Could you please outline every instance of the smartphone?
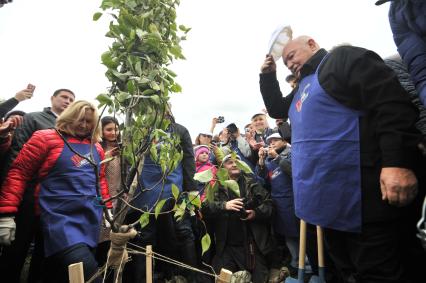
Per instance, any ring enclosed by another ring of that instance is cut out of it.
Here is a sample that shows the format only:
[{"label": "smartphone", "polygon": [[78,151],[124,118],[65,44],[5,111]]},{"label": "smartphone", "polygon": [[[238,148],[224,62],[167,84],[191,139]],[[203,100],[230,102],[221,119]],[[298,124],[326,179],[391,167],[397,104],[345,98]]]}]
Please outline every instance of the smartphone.
[{"label": "smartphone", "polygon": [[32,91],[33,93],[35,89],[35,85],[29,84],[27,85],[27,89]]}]

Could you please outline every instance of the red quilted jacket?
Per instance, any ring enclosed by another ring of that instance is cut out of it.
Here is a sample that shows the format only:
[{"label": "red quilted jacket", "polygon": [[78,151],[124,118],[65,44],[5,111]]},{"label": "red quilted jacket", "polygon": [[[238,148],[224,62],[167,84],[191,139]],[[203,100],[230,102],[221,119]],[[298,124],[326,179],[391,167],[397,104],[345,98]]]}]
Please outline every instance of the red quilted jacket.
[{"label": "red quilted jacket", "polygon": [[[64,147],[64,142],[54,129],[36,131],[24,146],[13,163],[9,171],[6,179],[2,186],[0,193],[0,214],[5,213],[16,213],[20,203],[28,181],[33,180],[35,176],[39,182],[43,180],[54,166]],[[109,194],[108,185],[105,176],[105,167],[103,163],[100,170],[100,183],[102,198],[106,199],[110,198]],[[69,138],[69,142],[76,143],[90,143],[90,139],[81,140],[74,138]],[[95,145],[101,159],[104,160],[104,152],[100,144],[96,143]],[[105,205],[109,208],[112,208],[112,203],[109,202]],[[36,190],[36,198],[37,200],[38,190]]]}]

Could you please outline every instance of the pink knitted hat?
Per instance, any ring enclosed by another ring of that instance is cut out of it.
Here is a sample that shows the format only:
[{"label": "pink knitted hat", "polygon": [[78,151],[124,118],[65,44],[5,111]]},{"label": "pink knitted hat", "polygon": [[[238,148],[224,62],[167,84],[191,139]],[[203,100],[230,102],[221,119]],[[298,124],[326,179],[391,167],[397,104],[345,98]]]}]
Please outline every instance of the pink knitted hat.
[{"label": "pink knitted hat", "polygon": [[194,148],[195,161],[196,160],[197,160],[199,155],[202,153],[205,153],[210,154],[210,150],[209,147],[208,147],[204,145],[201,145]]}]

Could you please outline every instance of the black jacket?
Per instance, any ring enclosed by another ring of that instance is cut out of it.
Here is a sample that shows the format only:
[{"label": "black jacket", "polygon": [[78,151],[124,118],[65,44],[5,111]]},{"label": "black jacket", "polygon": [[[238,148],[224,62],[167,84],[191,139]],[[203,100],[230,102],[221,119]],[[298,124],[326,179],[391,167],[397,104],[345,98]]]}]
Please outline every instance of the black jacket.
[{"label": "black jacket", "polygon": [[1,181],[6,176],[8,169],[15,159],[25,143],[29,140],[34,132],[40,130],[45,129],[54,128],[56,120],[56,115],[51,111],[50,107],[46,107],[42,112],[34,112],[26,114],[23,121],[22,125],[17,128],[14,132],[12,143],[9,152],[5,155],[4,162],[1,167]]},{"label": "black jacket", "polygon": [[19,101],[15,98],[13,97],[5,101],[0,104],[0,119],[1,119],[11,110],[18,105]]},{"label": "black jacket", "polygon": [[[241,237],[245,240],[250,232],[260,252],[264,255],[269,254],[273,248],[273,243],[270,231],[270,222],[273,212],[273,204],[270,198],[268,191],[251,177],[242,173],[238,181],[240,189],[241,197],[245,197],[255,208],[255,219],[251,221],[241,221],[247,225],[243,225],[245,233],[241,232]],[[228,220],[231,213],[237,213],[237,212],[225,210],[225,205],[227,201],[238,198],[232,191],[221,186],[218,189],[215,193],[213,202],[205,201],[202,205],[202,213],[205,217],[207,221],[214,223],[214,231],[216,243],[216,253],[219,257],[223,252],[226,246],[228,227]]]},{"label": "black jacket", "polygon": [[197,190],[197,184],[193,178],[195,174],[195,162],[193,149],[191,137],[188,130],[183,126],[177,123],[172,123],[171,126],[173,128],[173,132],[179,136],[180,140],[180,147],[183,153],[182,163],[183,173],[183,190],[186,191]]}]

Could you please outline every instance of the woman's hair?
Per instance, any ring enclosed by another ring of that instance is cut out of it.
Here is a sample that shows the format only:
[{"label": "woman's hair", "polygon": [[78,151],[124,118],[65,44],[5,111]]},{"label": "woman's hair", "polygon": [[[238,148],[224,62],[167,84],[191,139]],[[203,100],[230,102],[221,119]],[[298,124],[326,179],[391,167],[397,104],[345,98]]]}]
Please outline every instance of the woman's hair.
[{"label": "woman's hair", "polygon": [[102,129],[107,125],[111,123],[113,123],[117,125],[118,127],[119,125],[119,124],[118,120],[114,117],[110,116],[105,116],[101,118],[101,121]]},{"label": "woman's hair", "polygon": [[195,139],[195,145],[200,145],[200,135],[199,133]]},{"label": "woman's hair", "polygon": [[93,119],[92,140],[97,142],[101,140],[101,127],[97,126],[99,116],[96,108],[89,102],[82,100],[80,100],[73,103],[64,110],[61,115],[57,118],[56,123],[56,129],[72,136],[75,136],[75,132],[73,127],[73,123],[83,118],[87,110],[91,110],[93,114]]}]

